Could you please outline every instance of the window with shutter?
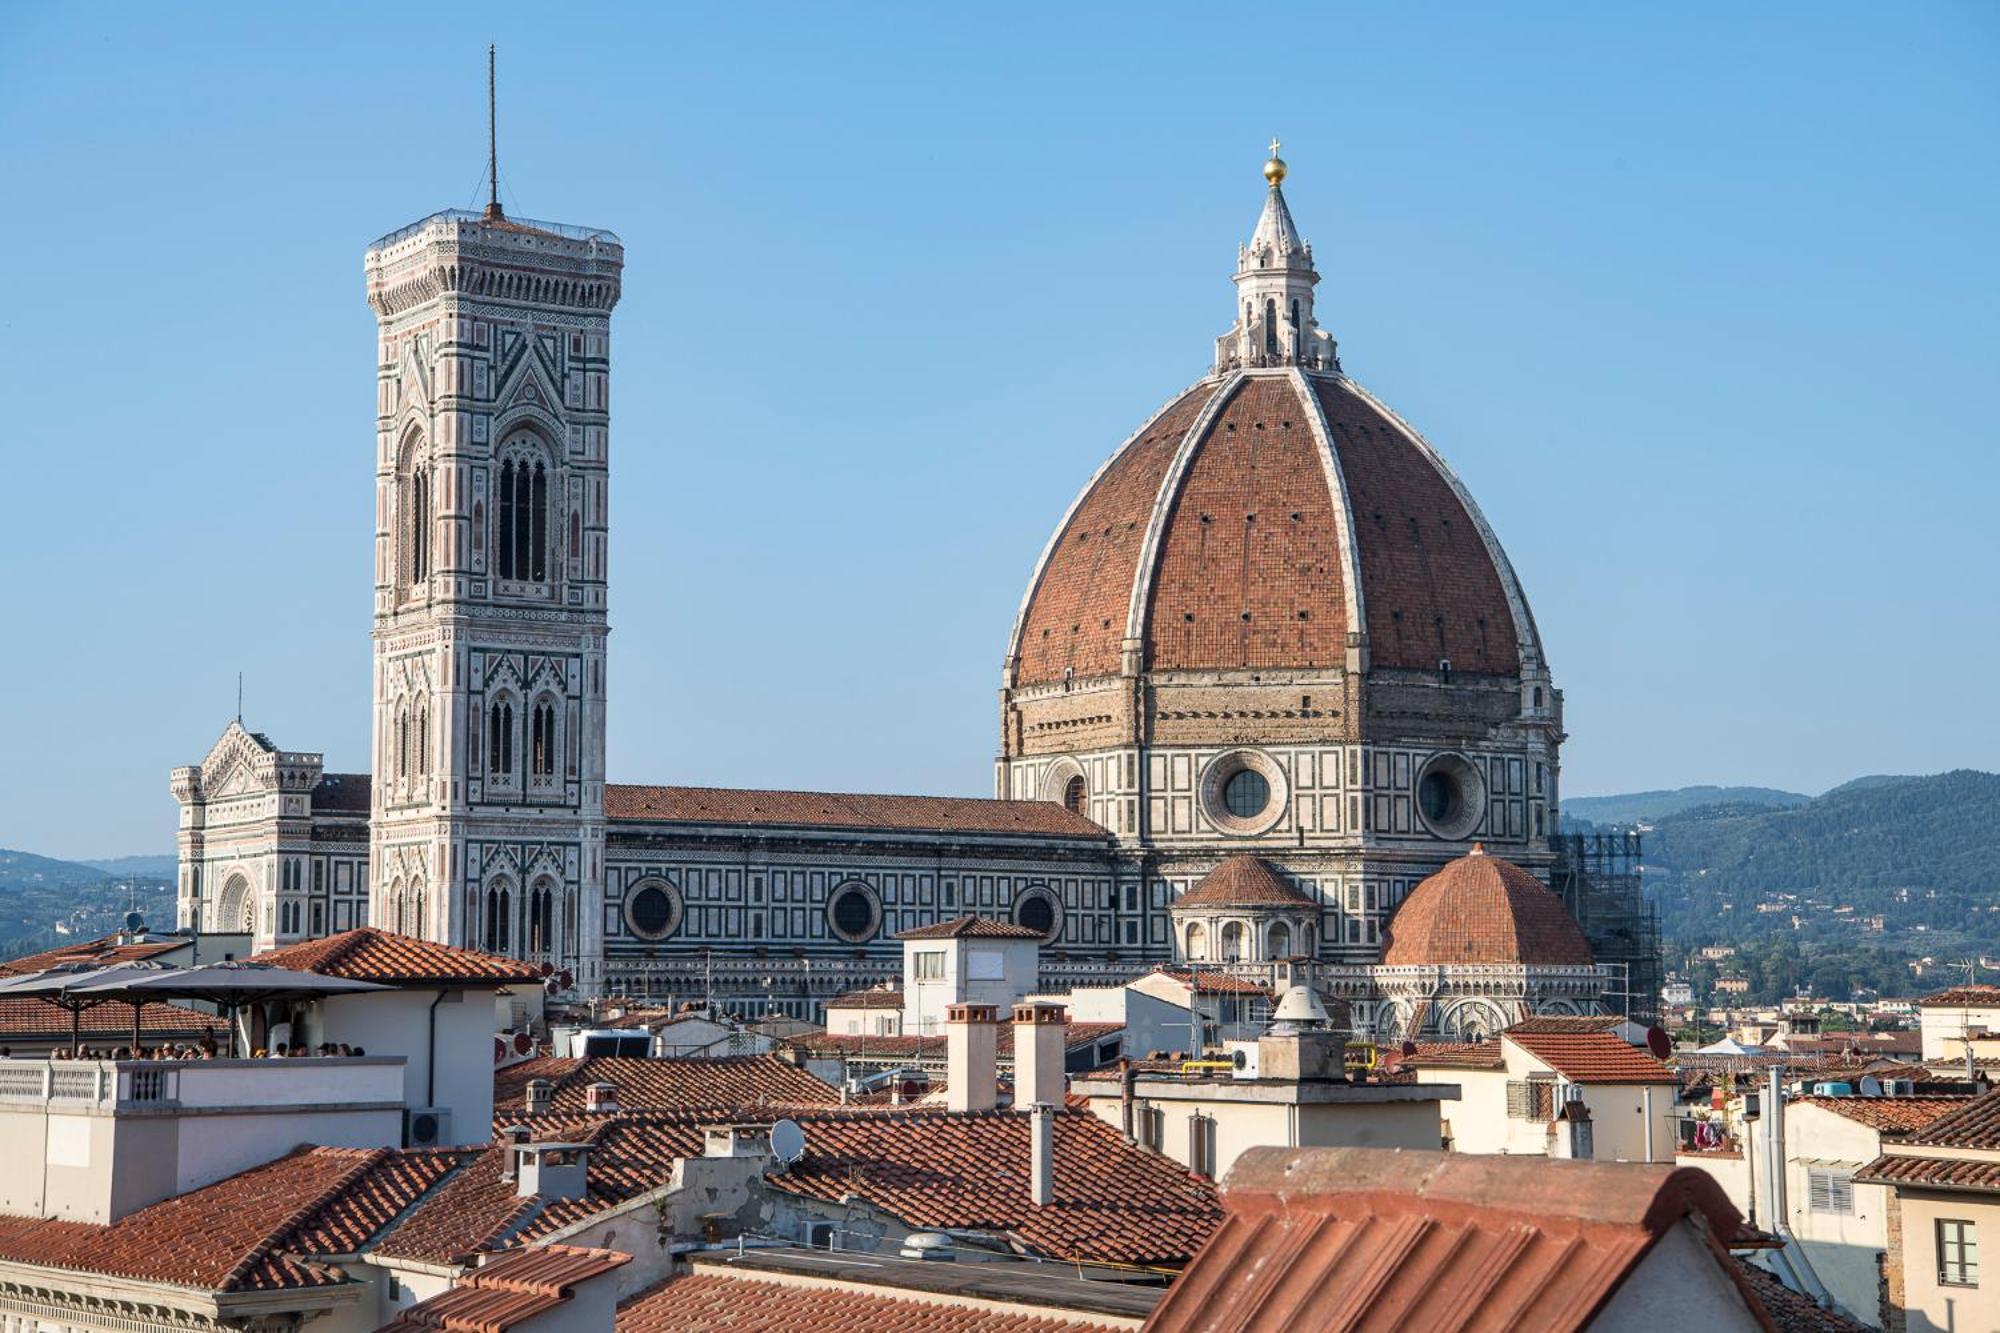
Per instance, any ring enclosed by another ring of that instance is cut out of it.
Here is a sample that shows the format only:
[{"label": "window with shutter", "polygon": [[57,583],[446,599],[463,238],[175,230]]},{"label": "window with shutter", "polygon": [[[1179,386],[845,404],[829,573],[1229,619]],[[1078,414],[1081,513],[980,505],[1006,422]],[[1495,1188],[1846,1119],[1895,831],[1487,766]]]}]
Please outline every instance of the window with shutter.
[{"label": "window with shutter", "polygon": [[1512,1119],[1531,1119],[1533,1112],[1533,1105],[1530,1085],[1524,1081],[1510,1080],[1506,1086],[1507,1115]]},{"label": "window with shutter", "polygon": [[1849,1216],[1854,1213],[1852,1172],[1811,1167],[1808,1172],[1808,1207],[1810,1212]]}]

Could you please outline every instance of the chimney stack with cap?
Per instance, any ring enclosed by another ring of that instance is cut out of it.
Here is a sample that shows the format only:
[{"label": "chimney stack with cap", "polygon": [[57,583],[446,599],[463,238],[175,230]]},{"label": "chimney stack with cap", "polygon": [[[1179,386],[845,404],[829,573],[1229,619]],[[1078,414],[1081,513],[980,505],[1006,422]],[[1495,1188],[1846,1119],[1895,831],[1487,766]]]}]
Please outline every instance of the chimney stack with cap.
[{"label": "chimney stack with cap", "polygon": [[504,1129],[501,1134],[503,1151],[501,1179],[509,1181],[516,1179],[519,1163],[519,1149],[529,1141],[530,1133],[526,1126],[514,1125]]},{"label": "chimney stack with cap", "polygon": [[997,1039],[1000,1023],[997,1007],[986,1004],[954,1004],[947,1007],[947,1108],[955,1112],[981,1112],[993,1110],[997,1103]]},{"label": "chimney stack with cap", "polygon": [[586,1112],[593,1114],[607,1114],[617,1112],[619,1108],[616,1083],[608,1081],[598,1081],[590,1084],[586,1090]]},{"label": "chimney stack with cap", "polygon": [[1030,1193],[1032,1203],[1039,1207],[1050,1205],[1053,1196],[1054,1132],[1055,1106],[1045,1102],[1039,1102],[1030,1106],[1031,1155]]},{"label": "chimney stack with cap", "polygon": [[1594,1132],[1589,1111],[1582,1097],[1582,1089],[1573,1083],[1564,1087],[1565,1097],[1549,1129],[1551,1137],[1550,1156],[1558,1158],[1590,1161],[1594,1156]]},{"label": "chimney stack with cap", "polygon": [[1013,1008],[1013,1070],[1015,1107],[1025,1109],[1039,1103],[1061,1104],[1065,1096],[1066,1012],[1062,1007],[1050,1004],[1022,1003]]},{"label": "chimney stack with cap", "polygon": [[531,1116],[547,1113],[552,1107],[554,1086],[551,1080],[544,1078],[536,1078],[528,1081],[525,1091],[524,1102],[524,1111]]}]

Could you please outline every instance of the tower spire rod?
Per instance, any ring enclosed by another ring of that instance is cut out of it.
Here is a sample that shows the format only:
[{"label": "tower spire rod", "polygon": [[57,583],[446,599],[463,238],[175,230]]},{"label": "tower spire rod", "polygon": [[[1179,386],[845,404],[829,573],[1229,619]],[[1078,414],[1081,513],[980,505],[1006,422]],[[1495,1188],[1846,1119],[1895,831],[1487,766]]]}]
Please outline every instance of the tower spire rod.
[{"label": "tower spire rod", "polygon": [[495,46],[489,43],[488,98],[489,124],[489,172],[490,192],[487,216],[496,218],[503,215],[498,196],[497,171],[496,62]]}]

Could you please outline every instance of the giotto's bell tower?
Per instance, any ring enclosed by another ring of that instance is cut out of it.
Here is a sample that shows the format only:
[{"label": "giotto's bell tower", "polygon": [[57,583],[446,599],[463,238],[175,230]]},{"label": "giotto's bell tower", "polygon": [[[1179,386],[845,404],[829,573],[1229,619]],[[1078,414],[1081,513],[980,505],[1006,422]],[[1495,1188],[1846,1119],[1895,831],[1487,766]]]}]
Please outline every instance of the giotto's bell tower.
[{"label": "giotto's bell tower", "polygon": [[603,877],[609,321],[620,294],[623,245],[608,231],[508,218],[495,200],[483,213],[441,211],[379,240],[366,251],[368,299],[379,320],[375,538],[373,779],[370,858],[371,920],[382,927],[574,968],[585,986],[594,983]]}]

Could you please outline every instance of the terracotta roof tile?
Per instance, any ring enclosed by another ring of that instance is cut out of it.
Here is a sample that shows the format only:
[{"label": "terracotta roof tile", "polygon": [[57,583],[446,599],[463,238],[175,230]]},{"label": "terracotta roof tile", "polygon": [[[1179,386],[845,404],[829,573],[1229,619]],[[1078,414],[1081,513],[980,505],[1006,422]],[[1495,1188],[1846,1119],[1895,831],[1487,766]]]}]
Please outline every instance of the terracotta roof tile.
[{"label": "terracotta roof tile", "polygon": [[1927,1127],[1910,1135],[1906,1142],[1923,1145],[2000,1150],[2000,1092],[1988,1091],[1949,1114],[1934,1121]]},{"label": "terracotta roof tile", "polygon": [[144,960],[190,946],[189,939],[174,937],[156,937],[127,943],[119,932],[96,939],[68,944],[0,963],[0,975],[19,975],[69,963],[86,962],[101,965]]},{"label": "terracotta roof tile", "polygon": [[743,1276],[702,1273],[672,1278],[635,1296],[618,1308],[615,1333],[862,1333],[893,1329],[900,1333],[1094,1333],[1109,1326],[1056,1317],[1042,1317],[1005,1310],[923,1300],[904,1293],[789,1284]]},{"label": "terracotta roof tile", "polygon": [[1193,888],[1174,901],[1173,907],[1228,906],[1317,907],[1313,899],[1286,880],[1283,875],[1259,857],[1238,853],[1226,858]]},{"label": "terracotta roof tile", "polygon": [[555,1311],[572,1298],[574,1286],[610,1273],[631,1261],[632,1256],[609,1250],[552,1245],[509,1252],[462,1276],[450,1290],[406,1309],[376,1333],[414,1333],[418,1330],[440,1330],[444,1333],[505,1333],[529,1320]]},{"label": "terracotta roof tile", "polygon": [[1126,1143],[1115,1127],[1086,1112],[1056,1112],[1054,1202],[1040,1208],[1029,1200],[1030,1117],[1014,1110],[971,1114],[919,1110],[797,1116],[809,1144],[804,1158],[772,1183],[787,1192],[834,1202],[854,1192],[915,1227],[980,1229],[1010,1234],[1029,1250],[1051,1258],[1143,1264],[1178,1264],[1192,1255],[1220,1217],[1212,1185],[1170,1160]]},{"label": "terracotta roof tile", "polygon": [[1648,1052],[1637,1049],[1609,1032],[1559,1033],[1510,1031],[1502,1039],[1512,1042],[1551,1067],[1567,1081],[1583,1083],[1679,1083],[1674,1071]]},{"label": "terracotta roof tile", "polygon": [[1382,962],[1387,965],[1498,964],[1589,967],[1593,960],[1589,944],[1560,899],[1528,872],[1503,859],[1474,850],[1422,881],[1398,908],[1383,933]]},{"label": "terracotta roof tile", "polygon": [[1452,1068],[1497,1070],[1505,1067],[1504,1049],[1499,1041],[1479,1042],[1415,1042],[1416,1051],[1409,1055],[1397,1055],[1396,1062],[1400,1068]]},{"label": "terracotta roof tile", "polygon": [[1219,385],[1207,379],[1184,392],[1114,455],[1087,484],[1038,568],[1022,614],[1017,642],[1013,646],[1016,685],[1062,681],[1067,671],[1082,679],[1114,674],[1119,670],[1134,584],[1153,509],[1183,439]]},{"label": "terracotta roof tile", "polygon": [[1199,994],[1218,994],[1269,997],[1271,993],[1268,987],[1258,982],[1221,970],[1177,970],[1160,965],[1154,971],[1192,989]]},{"label": "terracotta roof tile", "polygon": [[1244,382],[1212,423],[1184,473],[1161,537],[1157,570],[1150,587],[1146,623],[1147,662],[1158,670],[1242,670],[1339,666],[1345,662],[1348,629],[1343,568],[1343,532],[1308,408],[1287,379],[1257,378]]},{"label": "terracotta roof tile", "polygon": [[1835,1311],[1823,1308],[1810,1298],[1787,1287],[1773,1274],[1764,1268],[1738,1259],[1736,1265],[1740,1278],[1751,1290],[1780,1333],[1866,1333],[1870,1327]]},{"label": "terracotta roof tile", "polygon": [[1621,1015],[1536,1015],[1513,1024],[1506,1030],[1510,1033],[1585,1033],[1610,1031],[1626,1021]]},{"label": "terracotta roof tile", "polygon": [[826,1008],[898,1009],[904,1006],[904,995],[900,986],[878,986],[848,992],[827,1002]]},{"label": "terracotta roof tile", "polygon": [[1886,1136],[1904,1135],[1927,1128],[1945,1116],[1966,1105],[1970,1099],[1964,1096],[1844,1097],[1807,1096],[1794,1099],[1788,1105],[1817,1107],[1881,1132]]},{"label": "terracotta roof tile", "polygon": [[921,796],[883,795],[611,784],[605,790],[606,817],[615,822],[708,823],[1040,835],[1109,839],[1105,829],[1055,802]]},{"label": "terracotta roof tile", "polygon": [[900,940],[921,940],[959,938],[993,938],[1023,940],[1042,940],[1044,933],[1025,926],[976,915],[963,915],[952,919],[920,926],[899,932],[895,937]]},{"label": "terracotta roof tile", "polygon": [[1984,983],[1953,987],[1922,997],[1918,1002],[1921,1008],[2000,1007],[2000,986]]},{"label": "terracotta roof tile", "polygon": [[1401,425],[1346,380],[1314,377],[1312,381],[1334,437],[1356,531],[1371,666],[1435,671],[1439,659],[1449,659],[1457,671],[1515,674],[1519,669],[1519,644],[1502,577],[1474,522],[1443,475]]},{"label": "terracotta roof tile", "polygon": [[[73,1030],[70,1011],[34,997],[0,997],[0,1043],[67,1043]],[[141,1006],[140,1031],[142,1041],[196,1041],[211,1034],[220,1039],[226,1031],[226,1024],[217,1015],[163,1002],[149,1002]],[[128,1004],[108,1001],[83,1010],[77,1027],[84,1039],[95,1045],[129,1043],[132,1031],[132,1011]]]},{"label": "terracotta roof tile", "polygon": [[[2000,1193],[2000,1161],[1981,1159],[1935,1158],[1898,1152],[1881,1156],[1855,1174],[1856,1181],[1886,1185],[1927,1186]],[[1912,1140],[1905,1138],[1901,1143],[1908,1144]]]},{"label": "terracotta roof tile", "polygon": [[495,1116],[506,1117],[523,1112],[527,1083],[538,1078],[554,1082],[552,1111],[562,1113],[584,1110],[588,1085],[604,1080],[616,1085],[619,1106],[631,1109],[754,1107],[768,1101],[805,1102],[838,1102],[838,1091],[798,1066],[772,1055],[674,1059],[608,1057],[576,1058],[540,1056],[495,1070]]},{"label": "terracotta roof tile", "polygon": [[314,940],[277,948],[254,956],[253,961],[325,975],[390,984],[474,986],[539,983],[543,977],[537,965],[499,955],[446,945],[372,927],[363,927]]},{"label": "terracotta roof tile", "polygon": [[1743,1221],[1712,1178],[1693,1168],[1365,1148],[1325,1149],[1254,1148],[1240,1157],[1223,1195],[1228,1211],[1223,1224],[1158,1306],[1146,1328],[1163,1333],[1316,1327],[1352,1329],[1571,1330],[1584,1328],[1662,1234],[1696,1214],[1724,1241],[1737,1237]]},{"label": "terracotta roof tile", "polygon": [[311,1257],[319,1247],[350,1253],[437,1180],[452,1163],[436,1155],[409,1157],[389,1150],[302,1148],[287,1156],[203,1188],[143,1208],[108,1225],[0,1217],[0,1259],[28,1265],[163,1282],[224,1292],[312,1287],[345,1281],[339,1272]]}]

